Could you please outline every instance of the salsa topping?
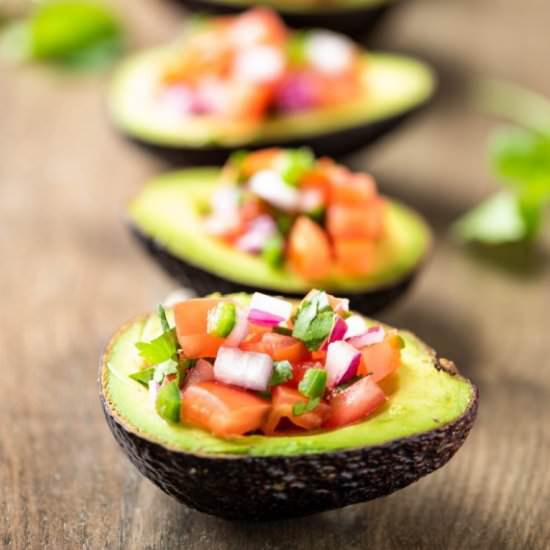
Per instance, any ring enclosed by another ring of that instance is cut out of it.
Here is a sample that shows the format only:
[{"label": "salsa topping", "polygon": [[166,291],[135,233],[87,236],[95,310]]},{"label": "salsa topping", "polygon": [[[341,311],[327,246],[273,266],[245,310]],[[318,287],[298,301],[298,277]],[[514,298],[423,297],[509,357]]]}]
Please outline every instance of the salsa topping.
[{"label": "salsa topping", "polygon": [[318,290],[313,290],[299,303],[256,293],[248,300],[239,295],[186,300],[173,305],[175,328],[170,326],[164,308],[158,307],[162,334],[148,342],[137,342],[136,347],[143,362],[141,369],[129,375],[131,379],[147,388],[154,409],[165,421],[201,427],[219,437],[232,437],[261,432],[267,435],[336,428],[362,420],[384,405],[388,398],[379,384],[400,367],[403,341],[397,333],[378,326],[367,326],[367,322],[357,314],[350,314],[347,300],[339,299]]},{"label": "salsa topping", "polygon": [[266,8],[256,8],[239,15],[200,19],[191,25],[166,62],[161,77],[161,100],[168,110],[179,116],[205,116],[248,121],[258,121],[278,112],[285,113],[316,109],[348,102],[364,93],[365,86],[361,79],[362,58],[358,47],[346,37],[332,32],[319,30],[291,32],[274,12]]},{"label": "salsa topping", "polygon": [[377,193],[375,181],[368,174],[354,173],[326,158],[316,159],[307,148],[292,150],[272,148],[249,153],[240,152],[232,156],[223,169],[219,185],[213,194],[203,221],[206,232],[240,251],[259,257],[272,269],[289,269],[306,280],[320,281],[335,276],[359,277],[369,275],[376,267],[377,245],[384,236],[385,222],[385,202]]}]

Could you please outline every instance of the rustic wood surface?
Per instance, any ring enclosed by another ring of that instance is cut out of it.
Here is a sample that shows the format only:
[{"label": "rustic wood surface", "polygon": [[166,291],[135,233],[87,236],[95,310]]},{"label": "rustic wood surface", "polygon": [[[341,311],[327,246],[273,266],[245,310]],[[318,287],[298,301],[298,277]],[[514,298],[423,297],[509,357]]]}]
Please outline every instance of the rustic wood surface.
[{"label": "rustic wood surface", "polygon": [[[144,180],[164,167],[120,139],[109,126],[103,100],[107,75],[70,76],[39,67],[0,67],[0,348],[2,352],[0,383],[0,546],[21,549],[104,548],[269,549],[284,548],[347,549],[550,549],[550,381],[548,353],[550,314],[550,240],[547,235],[537,250],[511,249],[488,256],[465,251],[451,242],[445,232],[450,220],[489,191],[493,184],[484,158],[487,132],[495,123],[469,108],[466,87],[480,73],[513,79],[550,95],[548,25],[550,6],[546,0],[409,1],[379,30],[375,41],[393,49],[413,51],[434,62],[442,74],[442,94],[432,109],[365,155],[352,157],[352,165],[373,170],[388,193],[407,199],[427,216],[438,233],[433,257],[415,288],[399,305],[384,313],[384,320],[413,330],[460,366],[480,386],[481,404],[477,425],[463,449],[447,467],[399,493],[374,502],[301,520],[264,524],[229,523],[191,511],[173,501],[136,473],[117,447],[101,416],[96,383],[97,359],[110,334],[121,322],[155,305],[173,286],[135,247],[122,224],[124,205]],[[146,46],[171,37],[178,29],[181,13],[177,6],[157,0],[117,2],[128,23],[134,46]]]}]

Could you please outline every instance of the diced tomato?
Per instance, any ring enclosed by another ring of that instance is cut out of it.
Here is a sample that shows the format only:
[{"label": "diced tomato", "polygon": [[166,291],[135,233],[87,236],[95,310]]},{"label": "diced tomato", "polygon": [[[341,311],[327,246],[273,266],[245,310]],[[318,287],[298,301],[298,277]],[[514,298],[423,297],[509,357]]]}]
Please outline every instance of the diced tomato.
[{"label": "diced tomato", "polygon": [[378,386],[372,377],[368,376],[361,379],[354,383],[346,389],[335,394],[330,402],[330,411],[329,416],[324,426],[328,428],[335,428],[347,425],[362,419],[373,413],[385,403],[386,397],[384,393]]},{"label": "diced tomato", "polygon": [[369,239],[344,239],[340,238],[334,240],[334,248],[337,267],[343,272],[350,275],[364,275],[372,272],[374,265],[374,261],[376,249],[375,243]]},{"label": "diced tomato", "polygon": [[267,331],[262,334],[260,338],[251,338],[241,344],[240,348],[246,351],[251,351],[261,353],[265,353],[271,356],[274,361],[281,361],[286,360],[290,362],[296,362],[301,360],[307,355],[307,351],[302,342],[290,336],[275,333]]},{"label": "diced tomato", "polygon": [[383,342],[365,347],[361,351],[362,357],[358,372],[361,374],[367,374],[372,373],[372,377],[375,382],[379,382],[397,370],[401,365],[401,347],[399,337],[391,335],[385,338]]},{"label": "diced tomato", "polygon": [[257,8],[245,12],[241,15],[233,19],[232,27],[230,31],[236,42],[241,46],[256,44],[281,44],[286,40],[287,32],[285,25],[274,11],[266,8]]},{"label": "diced tomato", "polygon": [[259,85],[256,83],[248,83],[237,81],[230,86],[230,100],[227,106],[229,110],[226,114],[231,117],[237,119],[257,119],[262,118],[272,102],[273,94],[273,90],[271,86],[267,85]]},{"label": "diced tomato", "polygon": [[213,365],[209,362],[203,359],[199,359],[196,364],[189,372],[185,379],[183,387],[184,389],[191,385],[214,380],[214,372]]},{"label": "diced tomato", "polygon": [[292,337],[271,332],[268,332],[263,336],[262,341],[268,354],[272,357],[274,361],[281,361],[286,360],[290,362],[296,362],[301,360],[307,355],[307,350],[302,342]]},{"label": "diced tomato", "polygon": [[297,388],[300,383],[304,377],[307,370],[311,368],[322,368],[322,364],[318,362],[314,361],[308,361],[295,363],[294,362],[292,372],[293,376],[291,380],[288,381],[284,384],[290,387]]},{"label": "diced tomato", "polygon": [[178,337],[183,357],[192,359],[204,357],[212,358],[216,356],[219,349],[223,344],[224,340],[212,335],[197,334]]},{"label": "diced tomato", "polygon": [[336,77],[328,76],[323,76],[322,81],[319,87],[320,101],[322,105],[326,106],[342,104],[350,101],[357,97],[361,94],[361,83],[356,74],[350,73],[345,75]]},{"label": "diced tomato", "polygon": [[381,236],[384,224],[384,215],[383,200],[377,198],[370,201],[367,206],[346,206],[338,204],[332,204],[327,210],[327,229],[330,235],[334,238],[358,239],[365,238],[377,239]]},{"label": "diced tomato", "polygon": [[245,233],[247,232],[250,226],[250,222],[263,213],[264,209],[260,202],[256,199],[252,199],[247,201],[239,208],[239,219],[237,225],[224,233],[222,237],[225,241],[232,244],[237,240]]},{"label": "diced tomato", "polygon": [[177,338],[184,356],[188,358],[211,357],[215,357],[219,348],[223,343],[223,339],[207,334],[207,312],[221,300],[217,299],[200,298],[188,300],[175,305],[174,312]]},{"label": "diced tomato", "polygon": [[366,174],[353,174],[348,172],[347,174],[343,174],[339,177],[333,177],[331,180],[331,199],[333,203],[350,206],[365,205],[376,196],[376,185],[373,178]]},{"label": "diced tomato", "polygon": [[301,189],[305,191],[313,190],[319,193],[323,204],[328,205],[330,198],[330,184],[328,176],[322,169],[316,166],[311,170],[307,171],[302,177],[299,183]]},{"label": "diced tomato", "polygon": [[293,424],[298,427],[308,430],[314,430],[320,428],[327,417],[330,409],[326,403],[322,402],[311,412],[298,416],[294,416],[292,410],[294,405],[301,403],[305,403],[309,401],[296,390],[292,388],[284,386],[277,386],[272,393],[272,404],[270,413],[262,429],[266,434],[271,435],[276,431],[281,420],[286,418]]},{"label": "diced tomato", "polygon": [[180,336],[194,334],[207,334],[207,319],[208,311],[216,306],[221,300],[217,298],[197,298],[178,303],[174,307],[174,313],[177,335]]},{"label": "diced tomato", "polygon": [[313,361],[322,362],[320,363],[324,364],[326,360],[326,354],[327,354],[326,350],[319,350],[315,351],[311,351],[311,357]]},{"label": "diced tomato", "polygon": [[266,211],[260,202],[260,201],[254,198],[249,199],[251,200],[246,200],[239,209],[239,216],[240,220],[244,223],[248,223]]},{"label": "diced tomato", "polygon": [[254,152],[249,153],[242,161],[241,169],[244,177],[248,178],[257,172],[272,168],[281,154],[281,150],[277,148],[269,148]]},{"label": "diced tomato", "polygon": [[210,30],[203,30],[200,36],[191,39],[185,51],[166,65],[162,79],[168,84],[187,83],[191,85],[195,85],[206,76],[211,77],[226,78],[229,74],[233,60],[233,51],[226,42],[220,40],[214,28]]},{"label": "diced tomato", "polygon": [[262,399],[244,390],[239,389],[216,382],[203,382],[189,386],[183,391],[181,403],[181,420],[201,427],[220,437],[242,435],[260,428],[270,408],[270,404]]},{"label": "diced tomato", "polygon": [[331,267],[331,252],[330,243],[327,235],[321,227],[310,219],[304,216],[300,216],[295,222],[290,232],[288,244],[288,256],[290,264],[296,273],[307,279],[316,280],[322,279],[328,275]]}]

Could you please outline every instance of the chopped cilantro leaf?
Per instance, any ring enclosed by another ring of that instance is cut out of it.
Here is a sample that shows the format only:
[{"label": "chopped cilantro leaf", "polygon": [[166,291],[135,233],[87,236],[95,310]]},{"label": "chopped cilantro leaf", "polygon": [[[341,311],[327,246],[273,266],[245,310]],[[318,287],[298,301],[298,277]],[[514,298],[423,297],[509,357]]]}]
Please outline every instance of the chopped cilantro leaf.
[{"label": "chopped cilantro leaf", "polygon": [[285,360],[283,361],[279,361],[274,363],[273,373],[272,374],[269,385],[272,386],[279,385],[293,378],[293,371],[292,366],[289,361]]},{"label": "chopped cilantro leaf", "polygon": [[320,346],[330,333],[334,322],[335,313],[331,309],[327,294],[321,291],[313,291],[304,300],[301,304],[298,310],[295,321],[292,336],[302,341],[310,351],[318,350]]},{"label": "chopped cilantro leaf", "polygon": [[306,413],[312,412],[320,403],[320,398],[317,397],[309,400],[306,402],[300,402],[293,405],[292,412],[293,416],[300,416]]},{"label": "chopped cilantro leaf", "polygon": [[153,379],[155,371],[155,367],[147,367],[149,368],[142,369],[136,372],[129,375],[129,378],[133,379],[146,387],[148,387],[150,381]]},{"label": "chopped cilantro leaf", "polygon": [[177,341],[175,331],[176,330],[172,329],[149,342],[137,342],[136,347],[144,361],[150,366],[159,364],[175,357],[177,353]]}]

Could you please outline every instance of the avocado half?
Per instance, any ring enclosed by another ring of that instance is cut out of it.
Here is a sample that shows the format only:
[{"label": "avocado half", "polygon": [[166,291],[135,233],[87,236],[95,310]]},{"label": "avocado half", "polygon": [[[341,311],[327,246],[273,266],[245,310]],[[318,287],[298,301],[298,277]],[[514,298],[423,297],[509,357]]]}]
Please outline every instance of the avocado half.
[{"label": "avocado half", "polygon": [[362,37],[370,30],[397,4],[399,0],[340,0],[327,3],[317,6],[301,6],[290,0],[271,0],[266,2],[254,0],[178,0],[191,10],[219,14],[231,14],[260,5],[270,7],[276,10],[284,19],[289,26],[297,28],[323,28],[346,34],[358,38]]},{"label": "avocado half", "polygon": [[434,73],[428,65],[412,58],[392,54],[370,53],[364,57],[364,75],[368,91],[365,97],[334,107],[272,117],[259,125],[240,121],[223,122],[203,117],[183,119],[171,113],[165,113],[154,99],[154,91],[164,59],[170,54],[170,48],[161,48],[138,54],[125,61],[115,74],[109,96],[109,110],[115,126],[132,141],[172,162],[191,162],[195,164],[216,164],[222,162],[237,148],[257,149],[270,146],[295,147],[306,145],[312,148],[317,156],[327,155],[336,156],[349,153],[373,142],[427,104],[433,95],[436,81]]},{"label": "avocado half", "polygon": [[[285,294],[298,297],[305,295],[312,286],[312,281],[301,278],[288,269],[274,269],[258,257],[234,249],[204,231],[201,218],[218,183],[220,170],[215,168],[194,168],[166,174],[148,183],[131,203],[128,210],[129,227],[138,241],[169,274],[185,286],[192,288],[200,295],[216,292],[229,293],[242,291],[249,292],[260,289],[271,294]],[[350,296],[352,307],[368,314],[378,311],[405,292],[422,266],[431,248],[432,237],[429,227],[417,213],[397,202],[388,199],[386,234],[378,247],[378,266],[369,276],[354,278],[340,276],[322,281],[315,281],[315,285],[337,295]]]},{"label": "avocado half", "polygon": [[127,324],[114,335],[101,361],[99,377],[101,401],[107,422],[116,440],[140,472],[168,494],[187,505],[200,511],[228,519],[261,520],[301,516],[365,501],[389,494],[410,484],[444,465],[463,444],[475,420],[478,403],[478,391],[470,381],[460,375],[452,362],[437,358],[436,353],[409,332],[399,332],[406,344],[402,351],[403,364],[390,381],[394,391],[384,409],[366,420],[337,430],[297,435],[268,436],[253,435],[227,440],[218,438],[198,428],[166,422],[148,405],[148,391],[127,376],[140,367],[135,342],[155,337],[160,329],[157,316],[145,316]]}]

